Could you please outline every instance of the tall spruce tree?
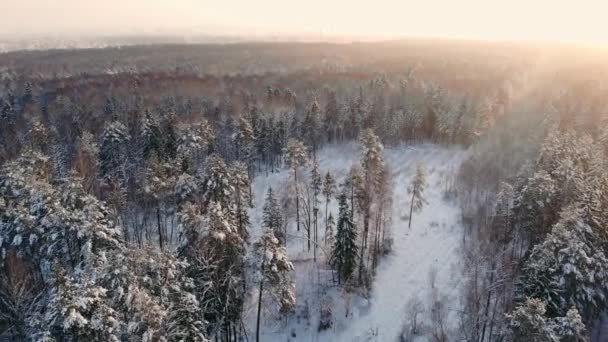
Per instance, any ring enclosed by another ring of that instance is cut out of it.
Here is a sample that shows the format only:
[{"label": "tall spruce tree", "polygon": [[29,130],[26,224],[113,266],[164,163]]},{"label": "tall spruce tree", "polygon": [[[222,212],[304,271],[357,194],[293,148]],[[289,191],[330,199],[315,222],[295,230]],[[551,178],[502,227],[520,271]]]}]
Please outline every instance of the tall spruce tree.
[{"label": "tall spruce tree", "polygon": [[263,227],[267,230],[272,230],[276,238],[280,241],[282,245],[286,245],[286,233],[283,229],[283,218],[281,214],[279,205],[274,195],[273,191],[271,187],[269,187],[265,201],[263,209]]},{"label": "tall spruce tree", "polygon": [[412,216],[413,212],[421,210],[427,201],[424,195],[424,191],[426,187],[426,172],[422,164],[418,164],[417,166],[415,175],[410,184],[408,191],[412,196],[411,198],[409,219],[408,228],[411,228]]},{"label": "tall spruce tree", "polygon": [[341,284],[348,281],[356,268],[358,247],[356,243],[357,235],[356,229],[352,221],[350,211],[347,202],[346,194],[342,193],[338,198],[339,206],[339,213],[337,229],[333,251],[331,259],[331,263],[338,273],[338,280]]},{"label": "tall spruce tree", "polygon": [[329,217],[328,216],[328,211],[329,203],[331,202],[331,198],[333,197],[336,190],[336,183],[333,177],[329,171],[328,171],[325,176],[323,180],[323,184],[322,193],[325,198],[325,229],[327,232],[328,221]]}]

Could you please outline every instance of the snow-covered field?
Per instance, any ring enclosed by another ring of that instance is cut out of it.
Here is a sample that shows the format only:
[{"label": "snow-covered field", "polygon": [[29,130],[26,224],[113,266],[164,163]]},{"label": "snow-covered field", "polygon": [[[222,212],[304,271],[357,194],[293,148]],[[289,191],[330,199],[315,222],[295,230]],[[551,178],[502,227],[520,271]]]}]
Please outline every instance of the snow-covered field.
[{"label": "snow-covered field", "polygon": [[[295,267],[297,305],[296,312],[288,319],[279,319],[270,307],[264,311],[264,317],[261,329],[261,341],[395,341],[401,331],[409,304],[416,298],[420,300],[425,312],[420,315],[419,321],[428,323],[432,293],[431,274],[435,274],[435,293],[445,297],[444,302],[448,309],[447,326],[453,329],[457,323],[456,312],[459,307],[460,281],[461,277],[459,248],[463,235],[458,204],[446,199],[445,193],[453,179],[466,152],[460,149],[426,145],[404,146],[385,149],[385,160],[393,173],[393,205],[390,232],[394,240],[392,253],[381,259],[369,298],[345,292],[333,284],[330,272],[322,252],[316,263],[312,261],[312,252],[306,252],[304,241],[305,231],[296,232],[295,223],[289,226],[288,251]],[[351,165],[359,159],[359,151],[355,144],[328,147],[320,151],[318,160],[322,174],[329,171],[341,182]],[[285,188],[291,174],[286,169],[280,172],[257,176],[254,183],[255,207],[251,212],[252,238],[256,240],[260,233],[264,197],[269,186],[275,189]],[[408,229],[409,199],[407,188],[418,162],[423,163],[428,173],[426,195],[428,203],[419,213],[414,213],[411,230]],[[331,307],[333,328],[318,332],[320,303]],[[245,315],[250,338],[255,332],[255,290]],[[322,198],[319,222],[320,237],[324,235],[324,199]],[[330,211],[337,215],[336,201],[332,200]],[[422,336],[417,339],[424,342],[426,337]]]}]

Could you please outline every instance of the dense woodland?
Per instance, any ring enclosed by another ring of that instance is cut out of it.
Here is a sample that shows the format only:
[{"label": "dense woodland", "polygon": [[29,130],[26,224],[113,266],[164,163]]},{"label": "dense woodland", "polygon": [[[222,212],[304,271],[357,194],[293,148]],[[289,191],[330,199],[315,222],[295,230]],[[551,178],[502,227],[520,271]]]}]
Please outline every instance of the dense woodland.
[{"label": "dense woodland", "polygon": [[[364,296],[374,285],[375,270],[391,249],[390,210],[393,191],[409,191],[409,219],[425,205],[425,170],[421,164],[408,189],[392,189],[391,171],[383,159],[383,147],[425,143],[462,146],[469,154],[444,197],[459,203],[465,228],[462,245],[465,283],[457,335],[434,328],[429,340],[448,341],[458,336],[467,341],[585,341],[600,333],[608,298],[608,125],[608,69],[602,51],[551,46],[535,47],[511,44],[422,40],[384,43],[334,44],[169,45],[77,50],[19,51],[0,55],[0,340],[33,341],[235,341],[258,340],[263,297],[271,299],[273,309],[285,316],[292,315],[296,300],[292,264],[286,252],[292,229],[304,232],[301,242],[315,262],[326,262],[335,274],[333,285]],[[342,181],[317,165],[317,154],[325,145],[355,142],[360,146],[359,161]],[[266,189],[262,227],[251,227],[252,180],[284,169],[291,170],[289,189]],[[243,321],[247,295],[256,294],[257,326],[248,328]],[[404,324],[402,340],[410,341],[419,334],[415,325]],[[329,308],[319,323],[319,329],[332,324]]]}]

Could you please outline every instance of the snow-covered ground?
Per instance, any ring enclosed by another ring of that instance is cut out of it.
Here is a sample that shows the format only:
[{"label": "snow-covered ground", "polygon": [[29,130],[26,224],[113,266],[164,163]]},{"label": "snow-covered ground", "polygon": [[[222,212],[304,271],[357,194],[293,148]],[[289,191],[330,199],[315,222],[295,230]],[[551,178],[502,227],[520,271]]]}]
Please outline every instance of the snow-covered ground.
[{"label": "snow-covered ground", "polygon": [[[431,274],[436,274],[435,291],[445,297],[444,302],[448,309],[447,325],[453,328],[457,323],[456,312],[459,307],[459,297],[461,286],[460,254],[459,249],[463,231],[459,222],[460,212],[457,203],[446,199],[445,193],[453,179],[466,152],[460,149],[440,147],[433,145],[412,146],[403,146],[385,149],[385,160],[393,173],[393,200],[391,232],[394,241],[392,253],[381,259],[369,298],[344,292],[331,281],[332,277],[322,252],[316,263],[312,259],[312,252],[306,252],[304,240],[305,231],[296,232],[295,223],[289,226],[288,252],[295,266],[297,305],[296,312],[288,319],[281,319],[270,307],[264,311],[264,317],[261,329],[262,341],[395,341],[402,328],[408,306],[417,297],[423,304],[425,312],[420,315],[420,321],[428,323],[431,300]],[[320,151],[318,160],[322,174],[329,170],[340,182],[353,163],[359,159],[359,151],[355,144],[328,147]],[[276,173],[258,176],[254,181],[255,207],[251,213],[252,239],[259,237],[264,199],[268,187],[275,189],[285,188],[291,174],[286,169]],[[423,163],[428,173],[426,195],[428,203],[419,213],[414,213],[411,230],[408,229],[409,199],[407,188],[418,162]],[[320,302],[332,308],[333,327],[322,332],[318,331]],[[255,296],[252,296],[246,314],[246,320],[250,336],[255,333]],[[320,237],[324,235],[324,199],[322,198],[319,222]],[[329,210],[337,216],[337,207],[334,199]],[[425,341],[423,336],[417,340]]]}]

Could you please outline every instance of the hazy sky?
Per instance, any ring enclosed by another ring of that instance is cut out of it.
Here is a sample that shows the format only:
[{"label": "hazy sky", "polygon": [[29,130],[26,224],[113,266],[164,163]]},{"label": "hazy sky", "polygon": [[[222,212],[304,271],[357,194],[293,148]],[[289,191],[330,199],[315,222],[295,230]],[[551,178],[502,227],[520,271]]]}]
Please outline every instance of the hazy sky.
[{"label": "hazy sky", "polygon": [[327,35],[356,35],[392,38],[403,36],[428,36],[491,39],[538,39],[608,43],[608,0],[343,0],[125,0],[0,0],[0,32],[9,35],[30,34],[163,33],[258,34],[274,35],[307,33],[318,35],[321,31]]}]

